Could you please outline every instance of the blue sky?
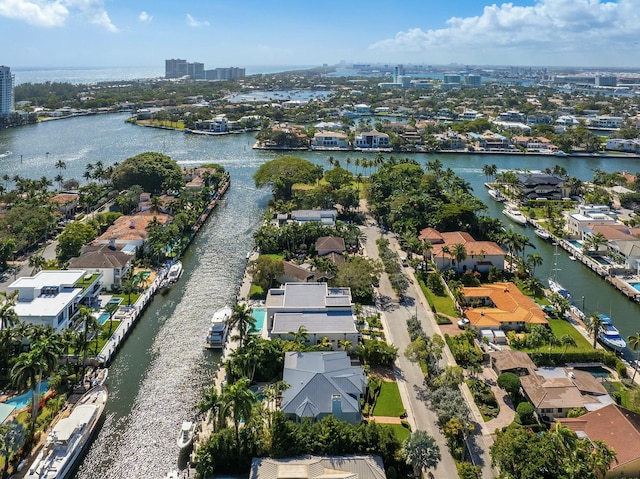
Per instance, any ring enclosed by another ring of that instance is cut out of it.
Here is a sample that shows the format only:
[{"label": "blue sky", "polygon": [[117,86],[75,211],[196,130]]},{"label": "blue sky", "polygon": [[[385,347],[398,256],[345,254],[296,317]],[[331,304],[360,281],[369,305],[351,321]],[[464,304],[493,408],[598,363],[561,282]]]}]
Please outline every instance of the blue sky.
[{"label": "blue sky", "polygon": [[0,63],[15,67],[53,67],[144,66],[163,65],[166,58],[181,58],[205,63],[205,68],[262,65],[314,65],[359,62],[374,63],[504,65],[640,66],[640,0],[514,0],[509,3],[489,3],[485,0],[367,0],[326,0],[322,2],[244,0],[0,0],[0,30],[3,35]]}]

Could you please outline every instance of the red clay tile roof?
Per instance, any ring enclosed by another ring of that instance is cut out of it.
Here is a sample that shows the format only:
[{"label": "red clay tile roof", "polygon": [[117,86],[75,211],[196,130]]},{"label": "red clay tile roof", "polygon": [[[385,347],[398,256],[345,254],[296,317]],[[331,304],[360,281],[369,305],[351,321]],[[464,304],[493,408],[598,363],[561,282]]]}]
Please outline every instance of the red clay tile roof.
[{"label": "red clay tile roof", "polygon": [[544,325],[548,323],[543,311],[533,300],[519,291],[514,283],[490,283],[479,287],[466,287],[461,290],[468,303],[471,298],[490,298],[495,307],[466,308],[464,313],[474,328],[496,328],[507,322]]},{"label": "red clay tile roof", "polygon": [[118,240],[130,240],[137,241],[146,239],[148,235],[147,226],[152,222],[155,217],[164,226],[173,219],[170,215],[162,213],[155,213],[150,210],[149,210],[132,215],[120,216],[105,232],[94,241],[94,243],[99,243],[113,239]]}]

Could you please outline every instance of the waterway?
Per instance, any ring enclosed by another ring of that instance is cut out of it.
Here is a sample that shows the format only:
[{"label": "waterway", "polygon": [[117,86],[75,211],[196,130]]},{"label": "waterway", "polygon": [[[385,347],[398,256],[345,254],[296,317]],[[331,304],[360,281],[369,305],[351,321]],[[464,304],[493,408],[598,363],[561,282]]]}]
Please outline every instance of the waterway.
[{"label": "waterway", "polygon": [[[246,254],[252,247],[252,235],[263,217],[270,192],[254,188],[252,176],[258,166],[283,153],[251,150],[254,134],[221,136],[210,138],[124,124],[125,115],[102,115],[47,122],[21,128],[0,131],[0,151],[13,151],[12,155],[0,159],[0,175],[53,178],[57,173],[55,162],[62,159],[68,167],[62,171],[64,177],[82,179],[86,164],[101,161],[106,166],[145,151],[162,151],[184,166],[214,162],[222,164],[231,173],[232,185],[223,204],[213,214],[185,256],[185,274],[167,296],[157,296],[111,365],[108,383],[111,397],[107,406],[105,422],[77,474],[78,478],[146,478],[161,477],[176,466],[178,451],[175,441],[181,421],[194,417],[201,388],[210,383],[218,357],[203,350],[204,338],[210,316],[218,308],[234,300],[246,261]],[[549,278],[553,265],[553,247],[535,236],[532,229],[513,225],[501,214],[502,205],[491,200],[483,184],[486,180],[481,171],[483,164],[496,164],[501,169],[543,169],[558,164],[583,181],[592,179],[593,169],[638,171],[637,159],[572,158],[492,155],[439,155],[440,161],[471,184],[476,195],[488,205],[490,214],[503,220],[504,224],[528,235],[546,262],[536,270],[541,279]],[[558,260],[558,279],[580,303],[584,295],[586,309],[609,313],[624,336],[633,334],[640,329],[640,305],[632,303],[578,262],[572,262],[562,250]],[[295,155],[326,166],[329,155],[347,166],[346,159],[366,155],[343,152],[296,152]],[[434,156],[414,155],[419,162],[433,161]]]}]

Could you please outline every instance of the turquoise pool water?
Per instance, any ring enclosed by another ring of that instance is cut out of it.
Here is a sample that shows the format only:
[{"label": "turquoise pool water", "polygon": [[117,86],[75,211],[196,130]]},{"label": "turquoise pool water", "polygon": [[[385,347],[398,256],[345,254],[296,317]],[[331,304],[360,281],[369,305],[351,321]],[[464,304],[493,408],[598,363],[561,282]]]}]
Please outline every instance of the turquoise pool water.
[{"label": "turquoise pool water", "polygon": [[100,325],[103,325],[110,317],[110,313],[104,310],[98,318],[98,321]]},{"label": "turquoise pool water", "polygon": [[256,321],[255,327],[251,331],[252,334],[261,334],[264,324],[266,313],[265,308],[253,308],[252,316]]},{"label": "turquoise pool water", "polygon": [[640,282],[630,282],[632,283],[627,283],[631,286],[636,290],[640,292]]},{"label": "turquoise pool water", "polygon": [[578,249],[581,249],[582,247],[582,242],[578,240],[575,240],[571,239],[567,241],[573,246]]},{"label": "turquoise pool water", "polygon": [[123,300],[123,298],[112,297],[107,303],[107,305],[114,305],[119,306],[120,304]]},{"label": "turquoise pool water", "polygon": [[[7,404],[15,406],[16,410],[22,409],[28,406],[32,398],[32,391],[30,390],[5,402]],[[48,390],[48,382],[44,381],[41,383],[40,390],[41,398]]]}]

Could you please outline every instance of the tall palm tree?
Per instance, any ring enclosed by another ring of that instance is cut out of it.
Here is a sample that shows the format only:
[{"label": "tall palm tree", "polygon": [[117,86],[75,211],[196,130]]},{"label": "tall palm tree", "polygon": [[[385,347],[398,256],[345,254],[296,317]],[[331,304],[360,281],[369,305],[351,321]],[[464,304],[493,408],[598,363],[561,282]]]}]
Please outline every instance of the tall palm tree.
[{"label": "tall palm tree", "polygon": [[543,260],[542,256],[538,253],[534,253],[532,254],[528,254],[527,257],[527,265],[528,263],[530,269],[530,273],[532,277],[535,275],[535,268],[543,264]]},{"label": "tall palm tree", "polygon": [[32,403],[31,426],[34,429],[37,419],[40,396],[40,384],[44,373],[47,369],[48,365],[40,350],[36,349],[31,350],[20,354],[11,370],[11,382],[20,390],[29,387],[32,391]]},{"label": "tall palm tree", "polygon": [[296,332],[289,332],[288,335],[293,336],[292,341],[297,344],[304,346],[309,339],[309,334],[307,328],[304,326],[300,326]]},{"label": "tall palm tree", "polygon": [[2,476],[4,478],[8,477],[8,467],[10,462],[11,456],[15,455],[24,444],[24,437],[25,435],[24,426],[15,418],[10,421],[8,421],[0,425],[0,454],[4,459],[4,464]]},{"label": "tall palm tree", "polygon": [[35,275],[37,273],[42,270],[45,264],[46,260],[42,254],[35,254],[29,257],[29,265],[32,269],[31,275]]},{"label": "tall palm tree", "polygon": [[339,339],[338,344],[345,352],[349,353],[349,352],[351,349],[352,345],[352,341],[348,340],[340,340]]},{"label": "tall palm tree", "polygon": [[[628,336],[627,340],[629,345],[634,352],[640,348],[640,332],[638,332],[633,335]],[[634,382],[640,360],[640,351],[638,351],[638,355],[637,359],[635,363],[634,372],[632,382]]]},{"label": "tall palm tree", "polygon": [[587,318],[586,326],[588,331],[593,337],[593,347],[595,350],[596,346],[597,340],[600,334],[604,329],[604,321],[601,315],[597,313],[594,313]]},{"label": "tall palm tree", "polygon": [[461,264],[467,257],[467,252],[464,244],[458,243],[453,245],[452,253],[456,260],[458,272],[459,274],[462,270]]},{"label": "tall palm tree", "polygon": [[239,424],[243,420],[247,423],[251,417],[253,408],[256,401],[255,394],[249,388],[250,383],[248,378],[241,378],[233,384],[225,385],[222,390],[222,402],[220,412],[222,418],[230,418],[234,424],[236,440],[239,443]]},{"label": "tall palm tree", "polygon": [[0,329],[4,330],[15,325],[19,320],[18,316],[14,309],[18,292],[10,293],[4,291],[0,293],[0,301],[2,301],[0,308]]},{"label": "tall palm tree", "polygon": [[214,432],[216,431],[218,423],[222,397],[219,393],[217,387],[214,382],[207,390],[203,391],[201,400],[197,406],[198,410],[202,413],[209,413],[207,420],[212,423]]},{"label": "tall palm tree", "polygon": [[238,336],[241,346],[245,345],[250,332],[255,329],[256,319],[252,316],[253,310],[252,308],[243,303],[242,304],[238,303],[233,306],[233,312],[228,320],[228,324],[231,329],[236,328],[238,329]]},{"label": "tall palm tree", "polygon": [[442,246],[442,256],[443,260],[442,265],[442,270],[444,271],[445,269],[444,264],[445,254],[449,255],[450,259],[452,255],[452,252],[448,245],[447,247],[446,244],[443,248]]}]

